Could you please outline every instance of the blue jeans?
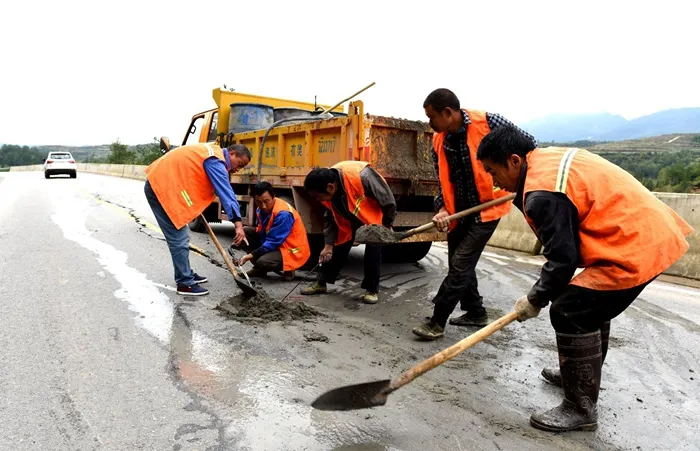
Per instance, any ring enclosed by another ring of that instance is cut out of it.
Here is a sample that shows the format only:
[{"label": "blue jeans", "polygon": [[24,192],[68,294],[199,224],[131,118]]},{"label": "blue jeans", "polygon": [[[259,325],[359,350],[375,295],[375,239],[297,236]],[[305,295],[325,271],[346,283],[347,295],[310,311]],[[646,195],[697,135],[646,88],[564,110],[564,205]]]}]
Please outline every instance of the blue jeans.
[{"label": "blue jeans", "polygon": [[194,273],[191,268],[189,260],[189,235],[188,226],[186,225],[179,229],[176,228],[166,213],[151,187],[150,183],[146,181],[144,189],[145,195],[168,245],[170,252],[174,269],[174,276],[176,284],[190,286],[194,284]]}]

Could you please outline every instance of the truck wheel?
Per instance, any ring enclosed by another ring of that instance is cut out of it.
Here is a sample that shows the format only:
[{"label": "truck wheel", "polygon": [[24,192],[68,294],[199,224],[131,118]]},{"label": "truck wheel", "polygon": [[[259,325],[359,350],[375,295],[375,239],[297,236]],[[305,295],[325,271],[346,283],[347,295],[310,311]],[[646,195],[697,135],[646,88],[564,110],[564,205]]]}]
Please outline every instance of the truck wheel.
[{"label": "truck wheel", "polygon": [[417,262],[426,256],[431,248],[432,242],[419,242],[415,243],[399,244],[384,246],[382,250],[382,261],[388,263],[413,263]]},{"label": "truck wheel", "polygon": [[188,224],[189,229],[195,232],[205,232],[206,228],[202,219],[201,216],[198,215],[194,220],[189,223]]}]

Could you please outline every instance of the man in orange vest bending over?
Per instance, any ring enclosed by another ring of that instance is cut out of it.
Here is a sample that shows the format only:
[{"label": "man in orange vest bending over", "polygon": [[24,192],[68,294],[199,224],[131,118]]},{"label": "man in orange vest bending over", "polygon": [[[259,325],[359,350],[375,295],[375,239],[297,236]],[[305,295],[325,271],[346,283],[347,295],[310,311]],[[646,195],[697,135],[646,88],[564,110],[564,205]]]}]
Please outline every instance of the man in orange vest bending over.
[{"label": "man in orange vest bending over", "polygon": [[[510,202],[499,205],[451,223],[443,218],[457,212],[508,194],[502,190],[494,190],[492,180],[476,157],[478,146],[482,138],[491,130],[511,123],[500,115],[481,111],[460,109],[459,99],[452,91],[443,88],[430,92],[423,105],[431,126],[435,132],[433,136],[433,156],[439,180],[439,192],[434,204],[438,212],[433,219],[440,231],[448,231],[448,272],[433,300],[434,310],[431,319],[413,329],[413,333],[426,340],[432,340],[442,337],[449,317],[459,302],[464,315],[449,320],[450,324],[461,326],[485,326],[489,321],[479,292],[475,268],[485,246],[495,230],[500,218],[510,211]],[[522,131],[522,135],[534,143],[534,138]]]},{"label": "man in orange vest bending over", "polygon": [[295,270],[303,266],[310,256],[310,249],[305,228],[302,219],[296,210],[284,200],[276,197],[274,189],[269,182],[259,182],[253,188],[253,195],[256,205],[257,227],[244,226],[244,230],[248,241],[247,254],[239,260],[238,264],[242,265],[248,261],[253,261],[254,268],[246,273],[250,276],[265,277],[269,271],[281,271],[286,281],[290,281],[294,279]]},{"label": "man in orange vest bending over", "polygon": [[146,170],[147,179],[144,190],[146,197],[169,247],[174,269],[174,274],[178,294],[196,296],[209,294],[208,290],[202,288],[199,284],[206,282],[207,278],[192,271],[189,260],[189,236],[187,225],[205,210],[214,200],[218,196],[224,211],[229,219],[234,222],[236,229],[235,243],[241,242],[245,237],[238,203],[230,183],[229,174],[238,171],[249,163],[251,156],[250,151],[243,145],[235,144],[223,150],[215,144],[203,143],[180,147],[170,151],[152,163]]},{"label": "man in orange vest bending over", "polygon": [[[660,201],[630,174],[604,159],[583,149],[567,148],[536,148],[513,129],[509,127],[496,130],[484,138],[477,155],[498,186],[517,193],[514,203],[522,212],[543,246],[546,259],[538,280],[527,294],[517,300],[514,307],[520,322],[537,316],[540,310],[551,302],[550,319],[556,334],[560,371],[545,369],[542,374],[547,380],[563,387],[565,400],[557,407],[546,412],[532,415],[530,421],[534,427],[550,431],[593,430],[597,427],[597,406],[602,364],[607,352],[610,321],[628,307],[651,281],[681,257],[689,247],[685,238],[693,229],[670,208]],[[577,266],[585,269],[574,277]]]},{"label": "man in orange vest bending over", "polygon": [[[385,180],[364,161],[342,161],[330,168],[316,168],[305,177],[304,188],[312,197],[323,204],[327,210],[324,232],[325,245],[319,256],[319,263],[323,264],[317,282],[301,291],[305,296],[327,292],[326,283],[334,283],[348,256],[354,242],[355,232],[360,226],[370,224],[381,224],[387,227],[392,227],[396,211],[396,204],[394,196]],[[378,295],[381,260],[381,246],[366,244],[364,255],[364,277],[362,286],[366,291],[361,300],[365,303],[373,304],[378,302]]]}]

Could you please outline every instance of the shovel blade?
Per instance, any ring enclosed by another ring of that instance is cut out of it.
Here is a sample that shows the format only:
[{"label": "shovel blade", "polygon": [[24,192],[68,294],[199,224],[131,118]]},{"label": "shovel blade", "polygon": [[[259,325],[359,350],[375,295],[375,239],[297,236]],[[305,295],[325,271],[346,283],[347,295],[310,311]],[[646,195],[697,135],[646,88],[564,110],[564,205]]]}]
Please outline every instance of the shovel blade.
[{"label": "shovel blade", "polygon": [[391,381],[390,379],[373,382],[351,385],[338,388],[328,391],[317,398],[311,405],[315,408],[321,410],[328,410],[341,411],[361,409],[385,405],[388,396]]},{"label": "shovel blade", "polygon": [[355,237],[355,241],[364,244],[386,245],[395,243],[403,237],[403,233],[391,231],[392,230],[381,225],[373,224],[368,224],[360,227],[356,232]]},{"label": "shovel blade", "polygon": [[242,291],[244,295],[249,297],[258,295],[259,293],[257,289],[251,285],[248,284],[247,281],[242,279],[235,275],[234,279],[237,285]]}]

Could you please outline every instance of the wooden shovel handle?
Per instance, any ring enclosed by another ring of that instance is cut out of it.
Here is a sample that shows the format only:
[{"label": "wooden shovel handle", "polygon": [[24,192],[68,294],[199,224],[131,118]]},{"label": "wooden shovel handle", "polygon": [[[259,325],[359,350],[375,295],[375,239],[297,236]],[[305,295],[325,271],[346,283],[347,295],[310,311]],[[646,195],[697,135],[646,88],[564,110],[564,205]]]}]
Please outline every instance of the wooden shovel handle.
[{"label": "wooden shovel handle", "polygon": [[[452,221],[481,211],[487,208],[507,202],[515,198],[515,194],[509,194],[509,195],[497,198],[468,209],[456,213],[447,217],[446,220]],[[435,227],[435,223],[431,222],[409,230],[403,233],[402,239],[415,234],[430,230]]]},{"label": "wooden shovel handle", "polygon": [[200,213],[200,219],[204,224],[210,237],[214,243],[224,260],[226,265],[235,278],[239,276],[238,272],[220,243],[204,216]]},{"label": "wooden shovel handle", "polygon": [[419,376],[453,358],[457,355],[488,337],[518,318],[517,312],[512,311],[451,346],[428,358],[404,372],[391,382],[389,392],[393,391],[412,381]]}]

